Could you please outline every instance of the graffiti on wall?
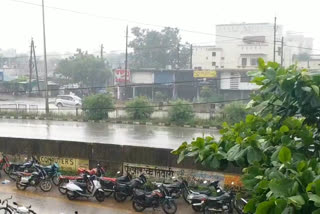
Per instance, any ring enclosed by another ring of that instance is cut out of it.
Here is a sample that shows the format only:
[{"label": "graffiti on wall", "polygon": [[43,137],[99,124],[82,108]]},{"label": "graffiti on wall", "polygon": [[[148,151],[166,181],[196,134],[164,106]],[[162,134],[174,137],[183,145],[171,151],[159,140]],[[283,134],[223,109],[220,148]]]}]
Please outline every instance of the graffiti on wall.
[{"label": "graffiti on wall", "polygon": [[79,168],[89,168],[89,160],[72,158],[65,158],[49,156],[41,156],[40,155],[39,160],[42,165],[50,165],[57,162],[62,170],[71,171],[75,171]]}]

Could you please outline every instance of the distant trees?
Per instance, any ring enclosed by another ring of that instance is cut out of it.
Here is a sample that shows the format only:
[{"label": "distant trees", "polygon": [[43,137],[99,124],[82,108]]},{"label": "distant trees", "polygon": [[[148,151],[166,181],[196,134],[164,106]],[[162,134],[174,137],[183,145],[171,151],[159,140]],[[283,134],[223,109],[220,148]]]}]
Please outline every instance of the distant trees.
[{"label": "distant trees", "polygon": [[160,31],[151,30],[147,29],[143,29],[136,27],[131,30],[135,38],[128,44],[134,51],[131,57],[131,66],[138,68],[164,68],[168,65],[170,65],[174,68],[187,68],[190,61],[190,45],[186,43],[184,44],[181,43],[181,38],[179,34],[179,29],[166,27]]},{"label": "distant trees", "polygon": [[104,61],[97,57],[86,52],[82,52],[80,48],[76,54],[73,56],[63,60],[59,62],[56,70],[56,74],[60,74],[62,76],[66,78],[73,83],[79,83],[82,85],[94,87],[92,86],[104,86],[108,78],[111,77],[111,71],[107,67]]}]

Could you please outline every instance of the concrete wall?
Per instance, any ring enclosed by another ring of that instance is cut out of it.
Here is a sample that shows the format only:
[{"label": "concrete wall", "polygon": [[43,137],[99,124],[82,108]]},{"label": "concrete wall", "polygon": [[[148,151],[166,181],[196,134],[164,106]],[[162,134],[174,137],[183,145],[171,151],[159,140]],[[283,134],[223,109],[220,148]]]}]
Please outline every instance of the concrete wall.
[{"label": "concrete wall", "polygon": [[[161,166],[175,167],[180,168],[204,170],[209,170],[198,164],[194,164],[193,160],[189,159],[184,161],[178,165],[177,162],[177,156],[171,154],[171,150],[167,149],[132,146],[125,146],[108,144],[90,143],[67,141],[46,140],[38,139],[30,139],[16,138],[0,137],[0,152],[10,155],[45,156],[66,157],[70,158],[89,159],[90,167],[94,167],[98,161],[110,172],[115,172],[122,169],[123,162]],[[231,167],[223,172],[230,173],[240,173],[240,169]]]}]

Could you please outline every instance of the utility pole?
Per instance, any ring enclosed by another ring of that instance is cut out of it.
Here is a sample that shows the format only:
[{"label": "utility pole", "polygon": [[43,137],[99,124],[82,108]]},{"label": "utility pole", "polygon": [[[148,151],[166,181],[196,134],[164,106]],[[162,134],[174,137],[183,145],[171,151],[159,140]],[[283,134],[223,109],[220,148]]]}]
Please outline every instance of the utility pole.
[{"label": "utility pole", "polygon": [[42,15],[43,29],[43,33],[44,51],[44,62],[45,80],[45,108],[47,116],[49,114],[49,110],[48,95],[48,88],[47,71],[47,63],[46,46],[46,41],[45,24],[45,17],[44,4],[44,0],[42,0]]},{"label": "utility pole", "polygon": [[127,80],[128,76],[127,78],[128,61],[128,24],[126,27],[126,40],[125,55],[125,94],[124,92],[125,96],[125,99],[127,99]]},{"label": "utility pole", "polygon": [[38,90],[38,94],[40,94],[40,89],[39,78],[37,66],[37,61],[35,51],[34,41],[32,39],[32,49],[34,61],[34,66],[36,73],[36,77]]},{"label": "utility pole", "polygon": [[178,60],[177,65],[177,69],[181,68],[180,67],[180,43],[178,43],[177,48],[177,62]]},{"label": "utility pole", "polygon": [[193,63],[192,59],[193,55],[193,46],[191,43],[190,48],[190,69],[193,69]]},{"label": "utility pole", "polygon": [[101,60],[103,60],[103,51],[104,47],[102,43],[101,45],[100,56]]},{"label": "utility pole", "polygon": [[281,44],[281,68],[283,66],[284,56],[284,38],[282,35]]},{"label": "utility pole", "polygon": [[273,58],[274,63],[276,60],[276,40],[277,26],[277,17],[275,17],[274,20],[274,43]]},{"label": "utility pole", "polygon": [[29,96],[31,96],[32,86],[32,82],[31,84],[32,80],[32,56],[33,58],[32,54],[33,48],[32,49],[33,39],[31,39],[30,49],[30,53],[29,66]]}]

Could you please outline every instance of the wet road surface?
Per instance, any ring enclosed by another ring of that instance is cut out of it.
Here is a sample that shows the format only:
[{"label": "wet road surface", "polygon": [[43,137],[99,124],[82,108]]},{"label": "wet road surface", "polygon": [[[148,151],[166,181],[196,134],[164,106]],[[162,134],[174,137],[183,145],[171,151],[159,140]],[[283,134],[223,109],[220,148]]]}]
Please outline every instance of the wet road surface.
[{"label": "wet road surface", "polygon": [[[112,196],[108,198],[103,202],[98,202],[93,199],[86,199],[84,198],[73,201],[68,200],[66,196],[62,195],[58,192],[56,187],[54,186],[51,192],[45,193],[40,190],[40,188],[36,189],[34,187],[30,187],[23,191],[17,190],[13,181],[8,184],[0,184],[0,201],[13,195],[13,199],[9,201],[10,206],[15,201],[26,206],[32,205],[32,209],[38,214],[74,214],[76,210],[80,214],[130,214],[135,213],[131,205],[131,201],[128,200],[123,203],[119,203],[114,200]],[[185,204],[185,202],[180,199],[177,201],[178,207],[177,214],[186,214],[193,213],[191,207]],[[163,213],[162,210],[153,211],[152,209],[146,209],[143,213],[151,214],[152,213]],[[4,180],[3,177],[0,181]]]},{"label": "wet road surface", "polygon": [[54,121],[30,120],[8,119],[0,119],[0,136],[5,137],[30,138],[58,140],[75,141],[98,143],[139,146],[163,148],[175,149],[183,142],[192,140],[192,138],[202,136],[211,136],[220,137],[217,129],[200,129],[192,128],[170,127],[143,125],[115,124],[109,123],[97,123]]}]

